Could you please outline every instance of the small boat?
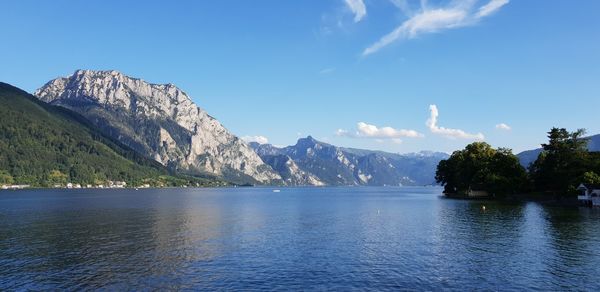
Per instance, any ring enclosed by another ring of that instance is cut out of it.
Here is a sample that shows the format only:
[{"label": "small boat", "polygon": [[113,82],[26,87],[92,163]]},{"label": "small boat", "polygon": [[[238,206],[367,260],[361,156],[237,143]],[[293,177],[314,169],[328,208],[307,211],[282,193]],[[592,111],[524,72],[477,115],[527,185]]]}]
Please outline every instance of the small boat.
[{"label": "small boat", "polygon": [[280,193],[281,191],[282,190],[276,189],[272,191],[275,193]]}]

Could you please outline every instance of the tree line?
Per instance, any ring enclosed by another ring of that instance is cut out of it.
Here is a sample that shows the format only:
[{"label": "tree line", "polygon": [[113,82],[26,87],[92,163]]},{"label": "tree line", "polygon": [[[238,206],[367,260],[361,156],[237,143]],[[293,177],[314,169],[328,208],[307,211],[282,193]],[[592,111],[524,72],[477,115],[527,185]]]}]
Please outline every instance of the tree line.
[{"label": "tree line", "polygon": [[446,160],[441,161],[438,165],[435,180],[444,187],[444,192],[449,195],[466,195],[472,191],[485,191],[491,196],[499,198],[512,197],[534,193],[550,197],[563,197],[577,195],[576,187],[581,183],[600,184],[600,152],[589,152],[587,147],[588,141],[585,137],[585,129],[570,132],[564,128],[552,128],[548,133],[548,142],[542,145],[542,151],[536,160],[526,169],[521,165],[517,156],[508,148],[501,148],[495,149],[485,142],[475,142],[468,145],[462,150],[456,151]]}]

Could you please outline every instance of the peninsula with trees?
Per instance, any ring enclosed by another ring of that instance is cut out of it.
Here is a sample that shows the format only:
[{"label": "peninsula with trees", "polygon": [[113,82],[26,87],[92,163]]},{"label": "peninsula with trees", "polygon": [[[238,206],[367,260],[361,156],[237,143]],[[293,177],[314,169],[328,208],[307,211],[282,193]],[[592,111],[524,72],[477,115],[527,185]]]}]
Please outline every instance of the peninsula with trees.
[{"label": "peninsula with trees", "polygon": [[444,187],[444,194],[449,197],[462,198],[529,199],[533,198],[547,200],[567,200],[577,198],[579,184],[593,185],[600,184],[600,152],[592,152],[587,149],[588,139],[584,137],[585,133],[584,128],[571,132],[564,128],[552,128],[548,133],[548,142],[542,145],[542,150],[536,160],[526,168],[520,164],[518,158],[510,149],[504,148],[495,149],[485,142],[475,142],[468,145],[462,150],[456,151],[447,159],[441,161],[438,165],[436,173],[436,181]]}]

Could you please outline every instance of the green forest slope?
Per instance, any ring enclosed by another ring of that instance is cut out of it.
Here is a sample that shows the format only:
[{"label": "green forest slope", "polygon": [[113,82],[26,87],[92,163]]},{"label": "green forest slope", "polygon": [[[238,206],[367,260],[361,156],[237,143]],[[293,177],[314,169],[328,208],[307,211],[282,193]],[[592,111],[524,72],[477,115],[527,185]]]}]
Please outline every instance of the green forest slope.
[{"label": "green forest slope", "polygon": [[71,183],[85,185],[89,184],[96,185],[105,184],[109,181],[125,181],[130,186],[149,184],[153,186],[198,185],[213,185],[221,183],[211,178],[205,179],[173,175],[169,174],[168,170],[155,161],[145,158],[129,148],[104,136],[94,129],[86,119],[68,110],[43,103],[24,91],[5,83],[0,83],[0,184],[27,184],[40,187],[60,185]]}]

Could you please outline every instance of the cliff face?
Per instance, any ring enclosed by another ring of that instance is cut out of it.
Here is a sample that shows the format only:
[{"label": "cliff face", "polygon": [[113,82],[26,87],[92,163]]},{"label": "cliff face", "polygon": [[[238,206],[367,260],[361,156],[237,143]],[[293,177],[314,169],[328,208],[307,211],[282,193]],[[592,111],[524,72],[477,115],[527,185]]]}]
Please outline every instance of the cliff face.
[{"label": "cliff face", "polygon": [[288,185],[355,185],[382,186],[387,185],[391,186],[406,185],[429,185],[435,183],[435,173],[437,165],[442,159],[447,159],[448,155],[444,153],[424,152],[403,155],[378,151],[343,148],[318,141],[309,136],[298,140],[296,145],[280,148],[267,144],[250,143],[251,146],[262,159],[280,173]]},{"label": "cliff face", "polygon": [[48,103],[65,107],[80,113],[108,135],[141,153],[173,169],[193,173],[206,173],[221,176],[234,182],[265,183],[272,183],[280,181],[281,177],[269,166],[243,141],[232,134],[215,119],[195,104],[187,94],[171,84],[151,84],[142,80],[128,77],[116,71],[102,71],[78,70],[71,76],[52,80],[35,92],[35,96]]}]

